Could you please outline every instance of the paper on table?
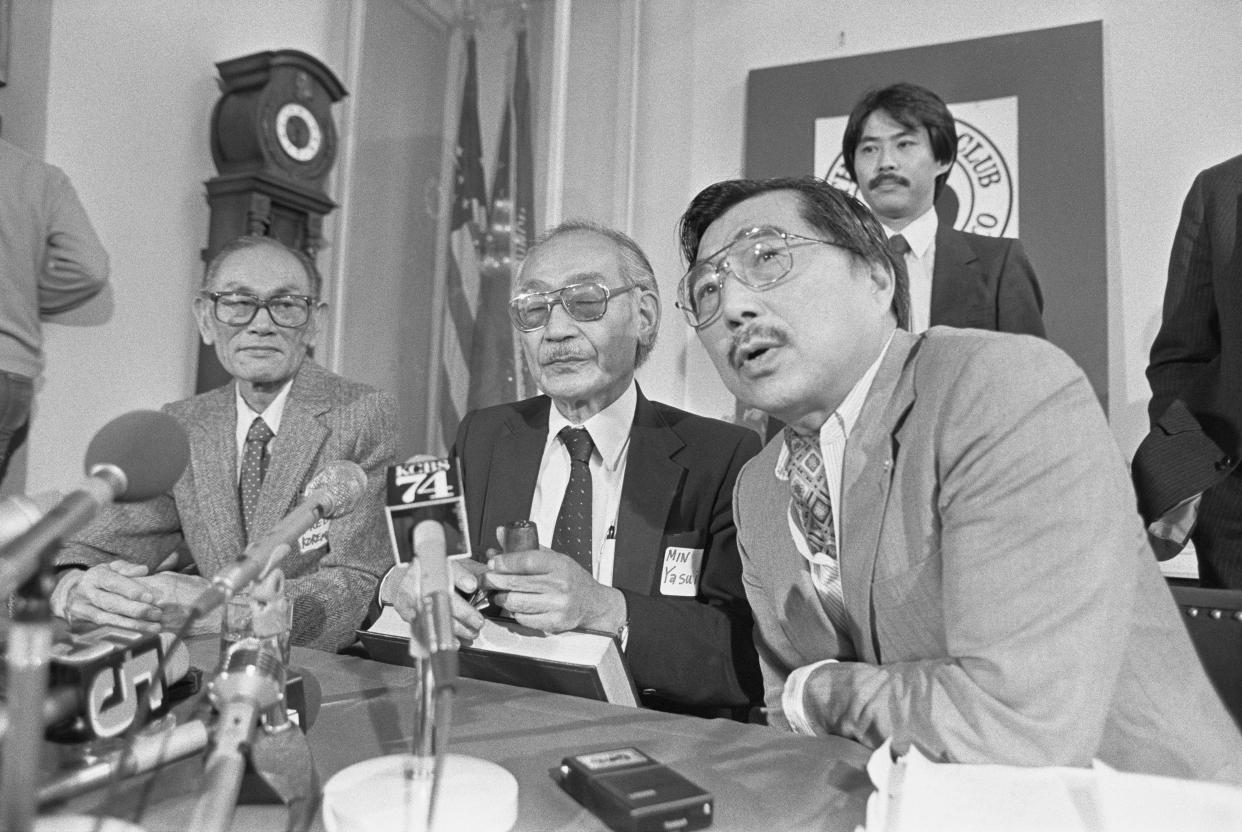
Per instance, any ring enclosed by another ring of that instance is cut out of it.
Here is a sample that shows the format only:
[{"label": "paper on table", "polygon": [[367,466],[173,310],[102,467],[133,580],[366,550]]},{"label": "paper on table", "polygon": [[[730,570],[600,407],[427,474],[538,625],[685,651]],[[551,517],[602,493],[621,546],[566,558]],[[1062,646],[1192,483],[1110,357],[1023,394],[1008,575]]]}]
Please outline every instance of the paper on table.
[{"label": "paper on table", "polygon": [[994,765],[956,765],[932,763],[915,748],[894,762],[888,740],[871,757],[867,770],[878,790],[867,802],[867,832],[910,832],[921,829],[953,829],[959,832],[1005,829],[1013,832],[1061,830],[1068,832],[1088,832],[1097,828],[1078,808],[1073,780],[1062,775],[1068,771],[1089,776],[1087,771],[1046,768],[1023,768]]},{"label": "paper on table", "polygon": [[1142,832],[1172,829],[1242,829],[1242,789],[1226,785],[1117,771],[1096,760],[1091,768],[945,764],[931,762],[914,747],[894,762],[889,741],[874,752],[866,769],[877,791],[867,799],[866,832],[911,832],[952,829],[956,832],[990,832],[994,830],[1064,830],[1068,832]]}]

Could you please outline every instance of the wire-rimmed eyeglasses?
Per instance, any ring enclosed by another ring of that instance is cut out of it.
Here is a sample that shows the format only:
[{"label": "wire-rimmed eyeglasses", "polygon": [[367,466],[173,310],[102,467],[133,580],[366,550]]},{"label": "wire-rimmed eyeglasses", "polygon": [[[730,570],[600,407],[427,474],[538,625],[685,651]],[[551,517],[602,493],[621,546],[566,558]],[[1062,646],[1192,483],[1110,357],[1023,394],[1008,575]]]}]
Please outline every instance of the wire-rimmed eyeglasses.
[{"label": "wire-rimmed eyeglasses", "polygon": [[793,263],[791,250],[794,245],[818,243],[854,251],[851,247],[832,241],[808,237],[765,226],[750,229],[719,250],[692,266],[679,282],[677,307],[681,309],[691,326],[698,329],[711,324],[720,313],[725,272],[729,273],[751,289],[762,291],[778,285],[790,274]]},{"label": "wire-rimmed eyeglasses", "polygon": [[516,296],[510,301],[509,310],[511,320],[516,329],[523,332],[530,332],[545,327],[550,319],[552,308],[559,303],[573,319],[580,322],[588,322],[602,319],[607,311],[609,299],[639,287],[633,283],[615,290],[596,282],[582,282],[568,285],[556,290],[541,292],[532,292]]},{"label": "wire-rimmed eyeglasses", "polygon": [[250,324],[261,309],[266,309],[273,323],[284,328],[300,328],[308,323],[311,311],[317,300],[307,295],[281,294],[264,299],[244,292],[206,292],[203,297],[212,301],[214,317],[220,322],[232,326],[245,326]]}]

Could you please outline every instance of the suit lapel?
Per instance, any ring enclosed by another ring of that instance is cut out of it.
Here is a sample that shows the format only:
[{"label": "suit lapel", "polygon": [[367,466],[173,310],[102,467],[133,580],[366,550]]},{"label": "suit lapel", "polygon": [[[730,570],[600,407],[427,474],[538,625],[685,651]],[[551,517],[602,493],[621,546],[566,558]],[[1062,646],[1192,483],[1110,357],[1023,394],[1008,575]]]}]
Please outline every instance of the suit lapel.
[{"label": "suit lapel", "polygon": [[684,447],[684,443],[664,421],[639,389],[634,421],[631,431],[625,474],[618,514],[613,579],[613,586],[645,594],[652,592],[660,562],[662,536],[671,506],[685,475],[684,467],[671,458]]},{"label": "suit lapel", "polygon": [[243,552],[243,538],[237,484],[237,451],[235,434],[237,417],[235,385],[228,384],[203,396],[194,408],[194,421],[189,424],[191,457],[190,469],[193,473],[194,492],[190,497],[202,517],[212,545],[205,551],[199,551],[194,554],[202,560],[215,562],[199,564],[203,574],[211,574]]},{"label": "suit lapel", "polygon": [[325,390],[324,371],[307,360],[296,376],[285,405],[278,435],[271,441],[269,466],[263,482],[256,513],[256,529],[262,531],[272,528],[292,507],[292,502],[300,498],[300,487],[311,475],[310,469],[328,435],[328,429],[319,418],[332,408]]},{"label": "suit lapel", "polygon": [[491,474],[487,479],[485,496],[483,504],[479,537],[483,550],[499,545],[495,538],[495,527],[517,520],[530,517],[530,510],[548,430],[549,399],[541,397],[528,409],[514,409],[506,418],[502,432],[494,446]]},{"label": "suit lapel", "polygon": [[966,241],[963,235],[942,223],[937,229],[929,321],[930,325],[969,326],[986,326],[989,316],[987,305],[986,279],[975,252]]},{"label": "suit lapel", "polygon": [[847,441],[843,462],[841,551],[840,564],[845,606],[858,629],[851,633],[860,660],[878,662],[878,649],[873,640],[870,590],[878,552],[879,540],[899,448],[895,430],[914,400],[913,384],[906,371],[907,363],[917,349],[919,338],[898,329],[883,359],[858,419]]}]

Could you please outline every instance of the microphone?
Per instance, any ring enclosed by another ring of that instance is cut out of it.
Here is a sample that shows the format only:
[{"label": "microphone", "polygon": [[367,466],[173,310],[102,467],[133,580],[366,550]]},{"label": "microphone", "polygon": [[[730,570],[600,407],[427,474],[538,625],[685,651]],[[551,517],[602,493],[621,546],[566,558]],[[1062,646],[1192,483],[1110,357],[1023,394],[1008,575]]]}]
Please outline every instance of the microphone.
[{"label": "microphone", "polygon": [[196,754],[208,745],[208,730],[201,720],[193,720],[150,736],[141,736],[136,739],[127,753],[122,751],[61,776],[38,788],[37,803],[41,806],[66,800],[107,784],[112,780],[139,775]]},{"label": "microphone", "polygon": [[437,521],[429,519],[419,522],[413,529],[413,549],[420,576],[421,608],[417,626],[421,627],[422,642],[429,653],[434,683],[437,691],[454,686],[458,673],[457,642],[452,629],[451,601],[453,590],[450,578],[446,552],[446,539],[443,525]]},{"label": "microphone", "polygon": [[212,578],[210,587],[203,591],[190,607],[189,621],[196,620],[217,607],[239,590],[262,578],[293,550],[290,543],[322,519],[336,519],[348,514],[356,508],[366,490],[367,478],[361,466],[349,460],[336,460],[325,465],[311,481],[311,489],[302,502],[260,539],[251,543],[237,561],[219,572]]},{"label": "microphone", "polygon": [[283,709],[283,691],[286,672],[280,656],[268,645],[258,640],[241,643],[227,654],[226,663],[208,688],[209,697],[220,713],[214,732],[214,747],[207,759],[204,770],[205,788],[197,804],[188,828],[205,832],[223,832],[229,827],[235,810],[253,734],[262,714]]},{"label": "microphone", "polygon": [[87,477],[80,486],[62,499],[46,514],[5,546],[0,564],[0,598],[12,593],[38,571],[44,559],[70,535],[86,525],[102,507],[114,501],[135,502],[146,500],[169,491],[180,477],[189,459],[188,440],[179,423],[169,415],[156,411],[135,411],[116,418],[101,428],[88,446],[84,465]]},{"label": "microphone", "polygon": [[13,540],[28,530],[60,502],[63,496],[56,492],[46,492],[31,496],[19,495],[12,496],[0,503],[0,547],[6,546]]}]

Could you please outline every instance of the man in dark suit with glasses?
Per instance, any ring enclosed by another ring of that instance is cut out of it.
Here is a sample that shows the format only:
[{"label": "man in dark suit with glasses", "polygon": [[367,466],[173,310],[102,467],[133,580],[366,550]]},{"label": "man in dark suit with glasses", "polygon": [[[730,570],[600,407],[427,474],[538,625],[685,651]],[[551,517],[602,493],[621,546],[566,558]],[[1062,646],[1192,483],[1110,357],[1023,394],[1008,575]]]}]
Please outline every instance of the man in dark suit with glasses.
[{"label": "man in dark suit with glasses", "polygon": [[[731,504],[733,485],[741,466],[759,449],[758,437],[749,430],[647,400],[635,381],[635,371],[651,352],[662,317],[658,289],[649,261],[634,241],[619,232],[589,223],[567,223],[553,230],[531,248],[516,279],[510,312],[530,369],[544,396],[467,413],[456,435],[474,552],[496,547],[496,527],[517,519],[535,519],[540,533],[540,549],[501,555],[456,573],[459,590],[494,589],[496,602],[523,624],[549,632],[587,628],[619,635],[645,706],[708,715],[744,716],[760,694],[758,667],[751,636],[751,617],[742,589]],[[454,602],[457,636],[469,639],[482,623],[481,615],[459,598]]]}]

